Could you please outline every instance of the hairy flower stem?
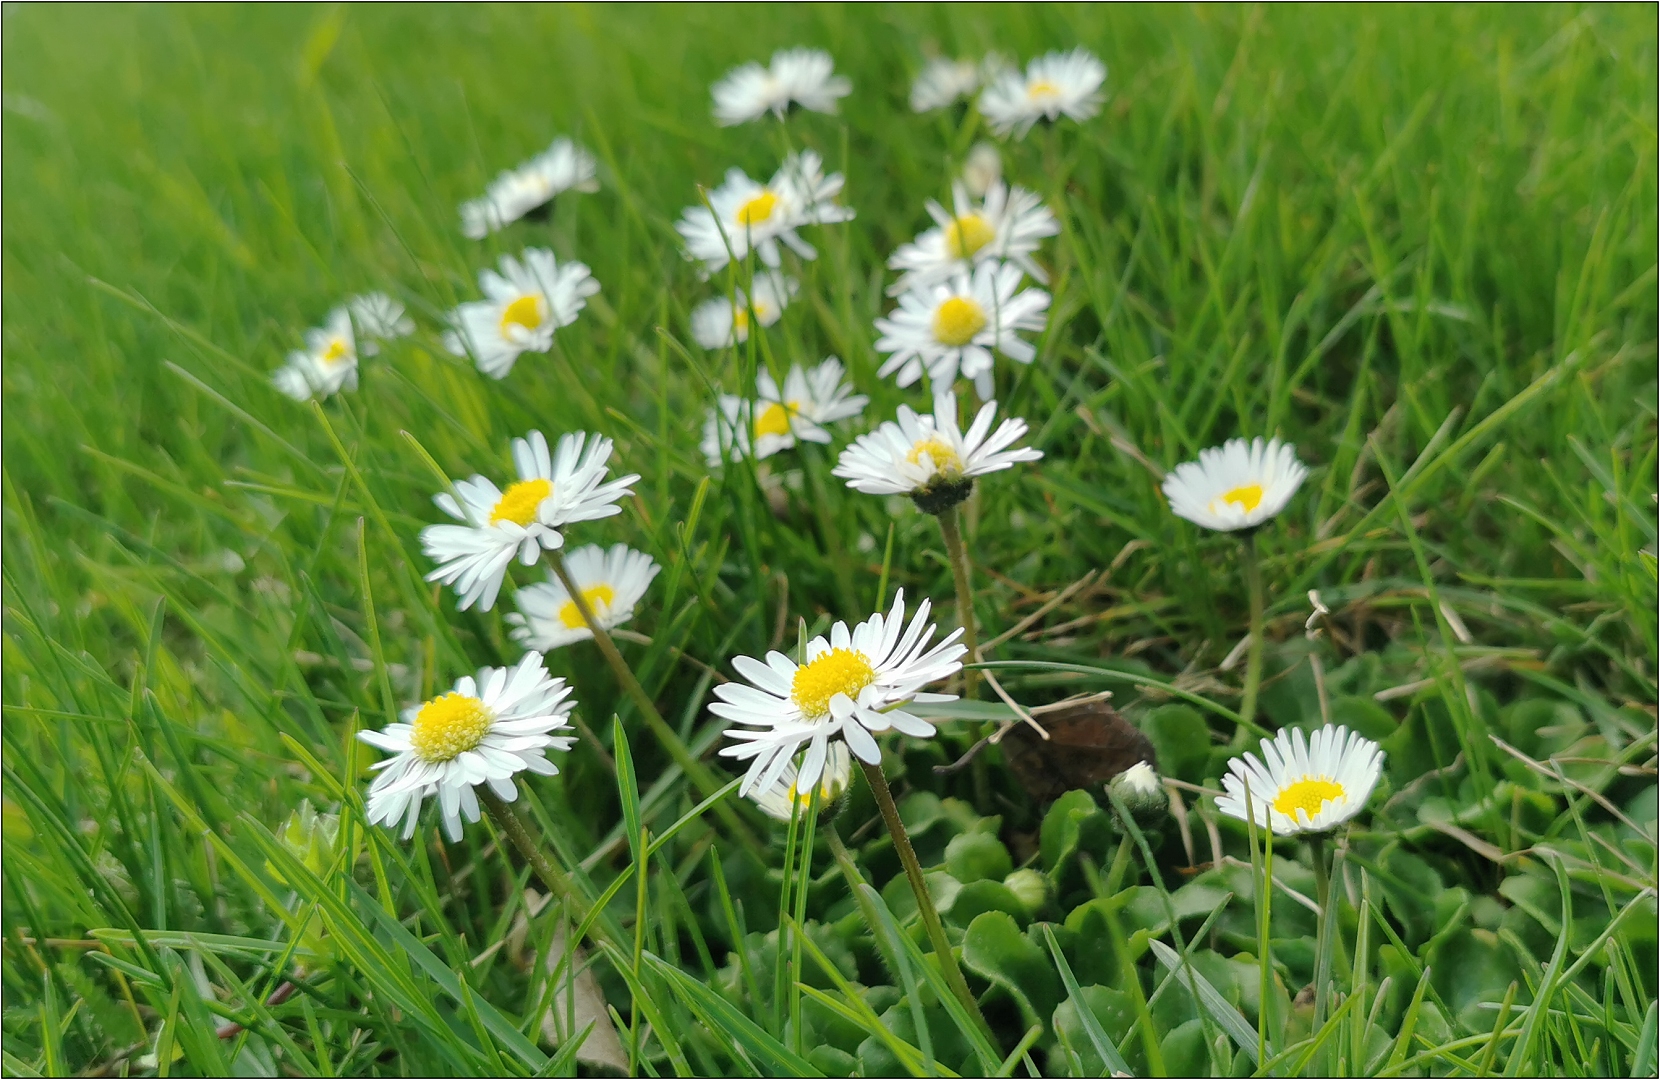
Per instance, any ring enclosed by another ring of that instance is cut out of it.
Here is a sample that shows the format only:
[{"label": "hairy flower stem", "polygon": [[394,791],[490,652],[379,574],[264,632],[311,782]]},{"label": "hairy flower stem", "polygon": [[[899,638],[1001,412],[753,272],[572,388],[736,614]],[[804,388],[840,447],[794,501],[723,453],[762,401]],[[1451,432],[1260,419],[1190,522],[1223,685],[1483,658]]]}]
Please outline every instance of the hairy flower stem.
[{"label": "hairy flower stem", "polygon": [[[979,661],[970,565],[960,530],[960,506],[953,506],[937,516],[939,525],[953,571],[958,619],[963,629],[963,642],[967,649],[967,663],[971,664]],[[964,681],[964,698],[971,699],[975,698],[979,673],[974,668],[963,671]]]},{"label": "hairy flower stem", "polygon": [[916,899],[921,917],[946,980],[953,992],[986,1032],[990,1029],[961,972],[935,907],[927,890],[920,865],[893,800],[891,791],[880,766],[861,762],[861,766],[892,837]]},{"label": "hairy flower stem", "polygon": [[1242,738],[1255,718],[1256,705],[1262,674],[1265,639],[1265,605],[1255,530],[1246,537],[1243,555],[1243,569],[1249,596],[1250,614],[1250,640],[1248,648],[1246,673],[1240,712],[1243,721],[1237,734]]},{"label": "hairy flower stem", "polygon": [[538,878],[554,897],[573,903],[577,900],[564,873],[549,860],[543,848],[531,834],[523,818],[515,808],[505,802],[486,785],[481,785],[476,789],[480,801],[497,826],[526,860]]},{"label": "hairy flower stem", "polygon": [[1332,967],[1332,936],[1336,913],[1331,910],[1330,871],[1327,860],[1327,847],[1324,835],[1315,835],[1309,839],[1316,884],[1316,898],[1319,908],[1316,944],[1315,984],[1313,1030],[1318,1030],[1324,1018],[1327,1002],[1327,988]]}]

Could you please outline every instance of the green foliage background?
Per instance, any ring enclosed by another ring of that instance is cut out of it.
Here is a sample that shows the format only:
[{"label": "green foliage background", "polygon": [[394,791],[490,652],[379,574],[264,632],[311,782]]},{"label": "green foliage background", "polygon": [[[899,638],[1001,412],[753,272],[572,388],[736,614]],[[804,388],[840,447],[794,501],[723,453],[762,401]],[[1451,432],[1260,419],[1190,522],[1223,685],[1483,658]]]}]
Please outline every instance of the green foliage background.
[{"label": "green foliage background", "polygon": [[[1005,173],[1063,209],[1064,235],[1046,245],[1056,302],[1034,366],[999,368],[1000,406],[1032,421],[1043,463],[982,482],[969,522],[981,623],[995,636],[1094,569],[1102,573],[993,655],[1090,669],[1007,668],[1002,681],[1029,704],[1105,687],[1159,746],[1166,774],[1212,787],[1226,760],[1239,673],[1220,666],[1246,628],[1235,543],[1172,518],[1154,474],[1238,433],[1287,437],[1314,473],[1288,511],[1263,533],[1272,647],[1263,711],[1272,727],[1320,722],[1310,654],[1321,658],[1331,711],[1389,751],[1385,786],[1347,845],[1334,972],[1348,1012],[1319,1028],[1299,995],[1317,963],[1312,916],[1274,892],[1271,966],[1257,944],[1262,889],[1242,831],[1220,822],[1213,842],[1242,862],[1214,865],[1207,801],[1190,795],[1192,854],[1168,825],[1143,854],[1087,795],[1034,807],[993,753],[981,783],[931,772],[968,746],[970,724],[924,745],[894,745],[889,770],[1000,1044],[978,1048],[905,959],[915,908],[862,792],[838,821],[869,896],[818,849],[802,980],[823,990],[794,1021],[773,990],[783,835],[750,848],[699,818],[689,820],[602,912],[595,970],[641,1068],[709,1073],[933,1069],[1097,1072],[1121,1051],[1135,1072],[1251,1069],[1224,1009],[1163,976],[1166,935],[1254,1034],[1260,1011],[1276,1070],[1654,1072],[1656,75],[1653,10],[1612,7],[5,8],[4,13],[4,1021],[7,1074],[96,1069],[412,1074],[570,1069],[533,1045],[554,983],[535,961],[558,927],[554,904],[512,938],[527,872],[480,826],[459,845],[398,843],[353,824],[367,754],[350,736],[470,669],[514,657],[498,611],[465,615],[424,583],[417,536],[435,484],[405,430],[453,476],[505,469],[507,440],[529,429],[606,431],[642,482],[626,513],[572,541],[629,541],[666,565],[636,621],[635,670],[694,747],[713,746],[704,667],[870,611],[882,582],[945,602],[952,588],[933,521],[841,488],[814,447],[774,464],[803,470],[801,486],[770,508],[745,468],[708,478],[696,442],[714,382],[733,390],[744,364],[845,359],[876,420],[923,396],[874,379],[887,254],[924,225],[973,135],[903,103],[925,49],[1020,56],[1082,43],[1109,64],[1108,104],[1097,120],[1005,146]],[[732,164],[764,176],[785,147],[775,124],[714,128],[706,88],[729,67],[794,43],[828,48],[856,88],[838,117],[794,117],[787,133],[844,172],[856,222],[816,233],[800,299],[747,357],[686,352],[686,311],[712,290],[681,257],[671,222]],[[529,800],[587,901],[620,879],[640,823],[661,837],[695,802],[585,645],[553,655],[624,783],[588,739]],[[442,352],[435,328],[487,263],[534,242],[589,263],[604,290],[555,346],[496,384]],[[407,302],[423,330],[364,366],[362,388],[312,411],[277,396],[266,376],[344,294],[381,287]],[[460,237],[455,205],[563,132],[597,152],[603,188],[479,244]],[[346,808],[339,859],[301,873],[271,836],[302,798]],[[292,998],[267,1006],[315,916],[331,942]],[[1004,862],[1044,873],[1046,896],[1028,906],[998,879]],[[1279,847],[1275,883],[1310,893],[1306,853]],[[1303,638],[1311,587],[1334,611],[1327,636]]]}]

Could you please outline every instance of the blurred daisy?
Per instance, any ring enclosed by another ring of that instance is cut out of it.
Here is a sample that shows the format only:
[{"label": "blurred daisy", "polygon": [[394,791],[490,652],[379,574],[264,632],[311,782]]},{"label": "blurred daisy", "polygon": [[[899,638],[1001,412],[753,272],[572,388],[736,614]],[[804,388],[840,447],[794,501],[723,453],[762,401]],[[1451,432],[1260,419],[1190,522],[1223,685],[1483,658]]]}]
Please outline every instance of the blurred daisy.
[{"label": "blurred daisy", "polygon": [[938,284],[988,261],[1010,260],[1040,283],[1047,283],[1046,274],[1031,257],[1044,238],[1056,235],[1061,230],[1054,216],[1036,193],[996,181],[986,190],[983,204],[975,206],[961,181],[953,184],[953,212],[947,212],[939,203],[929,200],[925,208],[937,225],[919,235],[914,242],[901,246],[888,261],[888,268],[904,272],[889,290],[889,296]]},{"label": "blurred daisy", "polygon": [[1325,832],[1351,819],[1363,809],[1379,778],[1383,756],[1377,744],[1341,726],[1327,725],[1316,730],[1306,739],[1300,729],[1286,729],[1261,742],[1262,759],[1251,753],[1231,759],[1222,781],[1226,793],[1216,799],[1217,810],[1241,820],[1248,820],[1245,795],[1248,786],[1252,816],[1259,826],[1270,826],[1277,835]]},{"label": "blurred daisy", "polygon": [[1175,514],[1206,528],[1221,531],[1232,531],[1256,527],[1281,511],[1304,480],[1308,470],[1297,460],[1294,447],[1275,438],[1265,441],[1259,437],[1248,443],[1242,438],[1231,439],[1221,447],[1202,450],[1198,461],[1181,463],[1164,479],[1163,490]]},{"label": "blurred daisy", "polygon": [[482,610],[492,609],[505,571],[516,553],[524,566],[534,564],[543,549],[554,550],[564,545],[561,529],[573,522],[599,519],[619,513],[618,499],[630,493],[636,474],[605,481],[612,443],[608,438],[580,433],[562,435],[553,456],[542,433],[533,430],[525,439],[513,439],[512,452],[519,480],[503,491],[478,474],[433,498],[439,508],[462,525],[436,524],[422,530],[423,551],[440,565],[425,578],[453,586],[460,595],[459,610],[466,610],[477,602]]},{"label": "blurred daisy", "polygon": [[868,396],[854,394],[852,385],[844,381],[844,367],[838,359],[831,356],[809,370],[792,364],[781,390],[770,372],[763,367],[757,378],[757,391],[753,413],[749,401],[733,395],[723,395],[706,420],[701,449],[712,468],[724,459],[739,460],[748,455],[760,460],[795,446],[798,440],[826,444],[831,440],[826,425],[858,415],[868,403]]},{"label": "blurred daisy", "polygon": [[412,334],[416,324],[406,315],[404,305],[383,293],[376,292],[353,297],[348,303],[351,319],[358,333],[363,337],[362,354],[369,357],[378,354],[380,342],[393,340]]},{"label": "blurred daisy", "polygon": [[962,174],[962,183],[969,194],[976,198],[982,197],[1002,179],[1001,153],[995,144],[982,141],[972,146],[965,162]]},{"label": "blurred daisy", "polygon": [[800,666],[782,653],[768,652],[765,662],[744,655],[734,658],[733,668],[752,685],[734,682],[717,685],[711,713],[740,725],[724,732],[738,743],[721,748],[720,755],[751,761],[739,794],[771,789],[805,746],[795,784],[810,790],[822,777],[832,741],[842,741],[860,761],[879,764],[881,752],[872,734],[891,730],[923,738],[933,735],[934,725],[903,710],[908,703],[955,700],[955,696],[921,692],[923,686],[946,678],[960,670],[965,647],[957,643],[958,629],[930,648],[935,628],[928,620],[930,603],[924,599],[907,628],[902,589],[888,615],[877,613],[850,631],[845,622],[835,622],[829,635],[810,640]]},{"label": "blurred daisy", "polygon": [[712,87],[714,118],[724,127],[758,119],[769,112],[782,121],[792,104],[821,113],[836,113],[838,99],[850,93],[851,85],[847,78],[834,75],[834,62],[829,54],[821,50],[799,48],[775,52],[768,67],[753,61],[734,69]]},{"label": "blurred daisy", "polygon": [[742,289],[736,290],[735,299],[716,297],[701,303],[691,314],[692,333],[695,340],[706,349],[725,348],[748,340],[751,319],[763,328],[776,323],[798,288],[797,280],[777,273],[762,273],[755,276],[752,289],[747,297]]},{"label": "blurred daisy", "polygon": [[533,247],[524,251],[521,260],[505,254],[500,261],[500,273],[485,268],[479,275],[480,289],[488,299],[461,304],[451,316],[452,329],[443,336],[446,348],[455,355],[472,357],[481,372],[499,379],[505,378],[522,352],[546,352],[551,347],[556,329],[574,322],[587,300],[600,289],[586,265],[576,261],[559,265],[552,251]]},{"label": "blurred daisy", "polygon": [[899,407],[897,422],[889,421],[859,438],[842,453],[832,474],[846,480],[850,488],[872,495],[909,495],[924,512],[938,514],[967,498],[976,477],[1042,458],[1042,452],[1033,448],[1008,449],[1028,432],[1024,419],[1007,418],[992,432],[996,402],[983,404],[966,434],[958,428],[956,395],[948,392],[936,396],[934,415],[919,415],[903,404]]},{"label": "blurred daisy", "polygon": [[[564,556],[566,568],[603,630],[608,630],[627,622],[660,568],[650,556],[621,544],[606,550],[594,544],[574,549]],[[514,598],[520,612],[507,614],[506,621],[515,626],[510,635],[527,648],[546,651],[594,636],[574,600],[557,576],[550,573],[547,581],[519,588]]]},{"label": "blurred daisy", "polygon": [[1101,87],[1107,75],[1105,64],[1081,47],[1068,52],[1051,52],[1030,62],[1024,74],[1015,69],[1007,70],[990,82],[979,98],[979,108],[997,134],[1023,136],[1037,120],[1054,121],[1064,115],[1080,122],[1098,113],[1102,100]]},{"label": "blurred daisy", "polygon": [[[777,820],[788,823],[793,815],[805,813],[815,792],[811,785],[803,791],[797,785],[799,768],[792,760],[784,769],[770,788],[750,792],[750,796],[763,812]],[[817,805],[821,813],[830,808],[844,795],[851,783],[851,756],[844,741],[829,744],[823,770],[816,786]]]},{"label": "blurred daisy", "polygon": [[564,679],[548,676],[540,653],[530,651],[512,668],[486,668],[458,680],[451,691],[403,712],[401,721],[381,731],[360,730],[359,739],[393,755],[372,766],[380,772],[368,790],[366,816],[370,824],[394,825],[402,819],[404,840],[412,837],[424,799],[437,796],[446,833],[452,842],[461,840],[462,818],[475,823],[481,815],[474,787],[485,783],[502,801],[513,802],[519,794],[513,776],[524,769],[549,777],[559,770],[545,755],[549,749],[568,752],[576,737],[554,733],[568,729],[567,717],[574,705]]},{"label": "blurred daisy", "polygon": [[937,56],[929,61],[915,79],[910,92],[909,103],[912,111],[920,113],[947,107],[961,99],[972,95],[980,87],[981,67],[972,60],[957,60]]},{"label": "blurred daisy", "polygon": [[327,397],[343,390],[355,390],[358,384],[358,353],[350,315],[346,307],[338,307],[331,311],[324,326],[305,331],[305,348],[290,353],[284,366],[272,374],[272,383],[281,392],[299,402],[315,397]]},{"label": "blurred daisy", "polygon": [[1023,271],[1017,264],[984,262],[970,274],[958,273],[945,283],[911,290],[899,298],[899,306],[889,317],[876,319],[877,351],[890,354],[878,372],[880,378],[896,373],[899,387],[909,387],[925,373],[939,390],[950,389],[959,373],[972,381],[981,399],[993,397],[993,349],[1020,363],[1030,363],[1037,353],[1033,345],[1016,335],[1021,331],[1043,331],[1051,296],[1037,288],[1020,289]]},{"label": "blurred daisy", "polygon": [[595,158],[568,139],[562,137],[554,140],[548,149],[515,169],[505,170],[487,186],[484,197],[461,204],[460,212],[464,236],[479,240],[545,205],[566,190],[590,192],[598,189]]},{"label": "blurred daisy", "polygon": [[854,211],[835,202],[845,182],[841,174],[824,175],[820,156],[811,150],[788,156],[768,184],[757,183],[740,170],[730,169],[723,184],[708,193],[708,206],[687,207],[676,227],[684,239],[689,257],[705,262],[705,273],[720,269],[731,260],[743,260],[752,248],[767,268],[780,266],[780,242],[804,259],[816,259],[816,250],[797,235],[796,229],[804,225],[844,222],[854,218]]}]

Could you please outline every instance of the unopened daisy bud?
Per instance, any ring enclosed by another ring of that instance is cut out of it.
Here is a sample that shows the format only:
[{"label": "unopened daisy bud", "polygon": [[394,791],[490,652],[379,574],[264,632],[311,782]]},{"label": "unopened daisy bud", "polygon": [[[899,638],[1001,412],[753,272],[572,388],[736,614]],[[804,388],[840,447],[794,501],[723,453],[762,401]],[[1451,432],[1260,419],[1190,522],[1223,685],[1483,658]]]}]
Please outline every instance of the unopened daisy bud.
[{"label": "unopened daisy bud", "polygon": [[1049,880],[1046,875],[1037,870],[1028,868],[1014,871],[1005,877],[1003,884],[1008,888],[1029,915],[1036,915],[1048,900]]},{"label": "unopened daisy bud", "polygon": [[975,198],[982,198],[1002,177],[1002,161],[1000,152],[994,144],[982,140],[971,148],[964,166],[962,180],[969,194]]},{"label": "unopened daisy bud", "polygon": [[1147,762],[1141,761],[1115,776],[1108,785],[1110,791],[1125,807],[1138,824],[1144,825],[1152,823],[1164,815],[1168,806],[1168,796],[1156,771]]},{"label": "unopened daisy bud", "polygon": [[[782,772],[772,786],[764,790],[753,791],[750,796],[764,813],[777,820],[789,822],[793,814],[804,814],[815,794],[813,786],[801,791],[798,787],[798,762],[791,762]],[[817,812],[821,819],[839,814],[844,796],[849,788],[852,774],[851,756],[845,743],[835,742],[828,747],[823,771],[816,786]]]}]

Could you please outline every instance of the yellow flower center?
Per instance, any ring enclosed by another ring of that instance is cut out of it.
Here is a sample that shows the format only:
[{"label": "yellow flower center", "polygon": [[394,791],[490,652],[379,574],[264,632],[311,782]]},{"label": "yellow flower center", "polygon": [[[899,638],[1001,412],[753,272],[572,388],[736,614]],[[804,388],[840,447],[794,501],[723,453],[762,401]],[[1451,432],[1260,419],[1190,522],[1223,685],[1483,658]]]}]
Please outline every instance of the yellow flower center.
[{"label": "yellow flower center", "polygon": [[[599,621],[604,622],[615,599],[615,590],[607,583],[598,583],[583,589],[582,596]],[[575,601],[568,599],[558,612],[558,618],[567,629],[581,629],[587,626]]]},{"label": "yellow flower center", "polygon": [[746,334],[749,327],[749,312],[747,308],[735,306],[733,310],[733,318],[734,334]]},{"label": "yellow flower center", "polygon": [[995,238],[995,230],[982,215],[976,213],[955,218],[945,229],[946,248],[956,259],[967,259],[971,257]]},{"label": "yellow flower center", "polygon": [[1217,504],[1234,504],[1249,513],[1255,510],[1261,502],[1263,495],[1263,486],[1257,483],[1250,483],[1232,489],[1213,500],[1212,509],[1216,509]]},{"label": "yellow flower center", "polygon": [[860,691],[875,680],[877,674],[863,652],[835,647],[797,669],[792,682],[791,697],[806,718],[815,719],[828,715],[830,700],[840,692],[855,700]]},{"label": "yellow flower center", "polygon": [[323,363],[332,365],[350,358],[351,350],[343,338],[332,338],[320,358]]},{"label": "yellow flower center", "polygon": [[960,476],[964,467],[959,456],[951,446],[936,436],[930,436],[916,442],[907,454],[907,461],[912,464],[920,464],[920,460],[925,453],[931,460],[937,473],[950,476]]},{"label": "yellow flower center", "polygon": [[1312,819],[1327,801],[1341,798],[1346,794],[1342,784],[1320,777],[1307,777],[1285,787],[1274,800],[1273,809],[1295,821],[1299,809],[1305,812]]},{"label": "yellow flower center", "polygon": [[533,295],[523,295],[512,301],[503,311],[500,322],[501,331],[504,337],[508,336],[510,327],[519,326],[528,331],[535,331],[543,321],[540,298]]},{"label": "yellow flower center", "polygon": [[754,423],[754,434],[757,439],[766,435],[785,436],[790,434],[790,417],[800,412],[800,401],[792,401],[785,403],[767,403]]},{"label": "yellow flower center", "polygon": [[736,211],[736,221],[740,226],[751,227],[765,223],[771,216],[779,200],[773,192],[764,189],[746,202]]},{"label": "yellow flower center", "polygon": [[477,746],[489,731],[494,717],[481,700],[452,691],[425,703],[414,718],[410,740],[411,749],[418,758],[429,763],[446,762]]},{"label": "yellow flower center", "polygon": [[1056,84],[1048,80],[1039,80],[1030,84],[1027,91],[1029,99],[1036,101],[1046,101],[1060,97],[1060,89]]},{"label": "yellow flower center", "polygon": [[987,324],[988,320],[982,307],[971,297],[953,296],[942,303],[935,313],[932,326],[933,335],[940,344],[957,347],[968,344]]},{"label": "yellow flower center", "polygon": [[510,485],[492,511],[489,524],[496,524],[502,521],[510,521],[522,526],[528,526],[535,518],[539,506],[552,493],[553,485],[548,479],[535,478]]}]

